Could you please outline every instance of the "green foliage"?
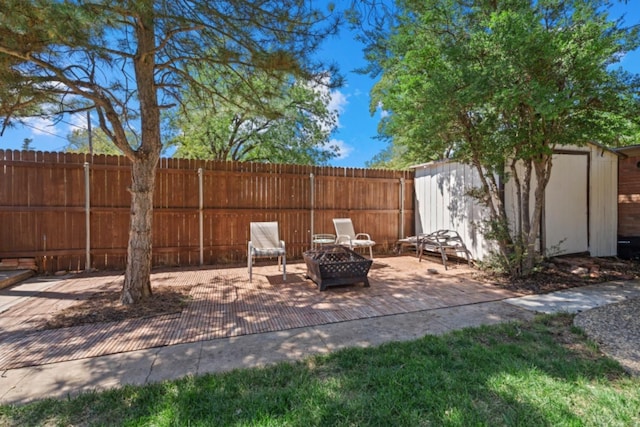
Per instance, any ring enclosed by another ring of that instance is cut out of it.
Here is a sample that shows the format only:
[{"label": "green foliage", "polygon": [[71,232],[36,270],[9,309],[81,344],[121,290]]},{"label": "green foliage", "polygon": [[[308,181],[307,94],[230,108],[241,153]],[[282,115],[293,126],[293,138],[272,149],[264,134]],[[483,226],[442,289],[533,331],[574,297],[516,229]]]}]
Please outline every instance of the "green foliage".
[{"label": "green foliage", "polygon": [[490,251],[486,258],[479,263],[481,269],[488,270],[500,274],[505,274],[514,277],[521,276],[519,269],[522,264],[525,255],[524,250],[524,245],[520,242],[513,242],[508,222],[498,219],[484,221],[481,225],[482,234],[490,241],[503,242],[502,244],[507,247],[507,250],[499,251],[494,250]]},{"label": "green foliage", "polygon": [[[252,90],[253,80],[244,78],[254,73],[264,76],[264,81],[285,77],[330,85],[336,84],[338,76],[333,67],[311,61],[310,56],[324,38],[336,31],[338,21],[324,15],[324,11],[310,8],[300,0],[288,0],[274,4],[256,4],[250,1],[195,2],[191,5],[165,0],[159,1],[145,0],[122,5],[108,1],[92,2],[81,0],[54,2],[46,0],[5,0],[0,10],[0,114],[8,125],[16,117],[40,114],[44,104],[49,114],[96,109],[102,130],[125,155],[135,158],[141,140],[128,141],[126,130],[138,129],[144,144],[147,136],[141,121],[181,100],[184,90],[196,90],[212,102],[219,103],[227,99],[229,86],[220,83],[234,78],[235,100],[240,105],[253,102],[264,92]],[[204,82],[197,77],[201,70],[207,70],[217,79]],[[153,139],[159,138],[159,129],[155,128]]]},{"label": "green foliage", "polygon": [[324,164],[335,155],[335,147],[329,147],[329,138],[336,124],[336,112],[329,111],[330,93],[327,86],[298,81],[289,74],[275,75],[248,73],[244,70],[238,69],[237,74],[223,78],[207,70],[200,70],[198,74],[199,82],[206,87],[216,86],[222,96],[213,98],[192,88],[185,89],[181,102],[181,107],[173,112],[171,123],[175,135],[170,144],[177,146],[176,157],[206,159],[305,164]]},{"label": "green foliage", "polygon": [[32,142],[33,144],[33,139],[29,138],[24,138],[21,148],[24,151],[28,151],[32,149],[31,146]]},{"label": "green foliage", "polygon": [[[184,87],[193,87],[213,99],[226,96],[216,83],[205,87],[197,78],[198,70],[209,70],[223,81],[241,69],[270,77],[292,76],[301,81],[319,83],[335,75],[333,68],[312,60],[313,54],[326,37],[336,32],[339,20],[301,0],[283,0],[276,2],[241,0],[192,1],[156,0],[121,1],[117,0],[3,0],[0,4],[0,114],[6,127],[16,117],[34,114],[45,106],[51,115],[92,111],[97,117],[100,130],[131,162],[131,208],[128,254],[121,302],[128,304],[136,303],[151,295],[152,204],[157,165],[164,146],[162,139],[162,113],[179,104]],[[240,93],[248,96],[251,80],[244,80]]]},{"label": "green foliage", "polygon": [[398,170],[406,169],[412,165],[418,163],[410,160],[404,155],[405,147],[389,144],[384,150],[376,155],[370,160],[365,163],[366,167],[371,168]]},{"label": "green foliage", "polygon": [[[74,92],[70,87],[64,88],[65,84],[77,84],[83,78],[76,74],[82,67],[71,63],[81,46],[88,45],[104,36],[102,27],[98,24],[97,11],[85,7],[81,8],[71,2],[52,2],[44,0],[25,1],[17,0],[4,0],[0,9],[0,117],[4,118],[3,126],[12,126],[12,120],[20,121],[23,117],[47,116],[76,108],[78,100],[65,95]],[[50,67],[57,62],[60,66]]]},{"label": "green foliage", "polygon": [[433,0],[425,2],[402,2],[402,14],[383,55],[370,57],[381,65],[384,72],[373,92],[372,107],[382,104],[391,114],[382,121],[381,131],[399,145],[427,160],[450,157],[469,162],[478,154],[486,167],[501,168],[506,154],[527,158],[549,150],[549,132],[554,132],[552,145],[571,144],[582,145],[590,140],[613,143],[624,129],[637,129],[638,106],[632,90],[638,87],[629,75],[609,68],[625,52],[636,48],[638,43],[637,30],[623,30],[597,11],[602,2],[502,2],[499,8],[492,2],[476,2],[473,7],[454,0]]},{"label": "green foliage", "polygon": [[[433,0],[421,1],[398,1],[399,11],[387,42],[372,44],[368,58],[383,71],[372,92],[371,108],[383,108],[391,113],[381,121],[380,132],[398,147],[396,153],[404,158],[425,161],[450,158],[472,165],[478,172],[483,183],[480,198],[490,211],[490,222],[508,224],[506,213],[500,194],[501,184],[511,178],[519,188],[521,204],[516,207],[517,215],[526,218],[498,239],[502,259],[517,263],[508,270],[525,274],[532,268],[536,255],[533,249],[538,234],[543,192],[550,175],[552,153],[558,145],[581,145],[593,140],[613,147],[637,136],[640,125],[639,79],[613,67],[627,51],[636,49],[640,44],[638,28],[627,28],[606,18],[606,1],[559,0],[494,2],[490,1]],[[506,169],[512,160],[520,161],[517,168]],[[538,182],[538,186],[527,187],[530,182]],[[528,204],[534,194],[536,204]]]},{"label": "green foliage", "polygon": [[65,152],[78,153],[90,153],[91,151],[95,154],[122,155],[122,153],[103,132],[99,129],[92,130],[91,141],[92,148],[90,151],[89,140],[89,132],[85,129],[75,129],[67,136],[68,142],[64,149]]}]

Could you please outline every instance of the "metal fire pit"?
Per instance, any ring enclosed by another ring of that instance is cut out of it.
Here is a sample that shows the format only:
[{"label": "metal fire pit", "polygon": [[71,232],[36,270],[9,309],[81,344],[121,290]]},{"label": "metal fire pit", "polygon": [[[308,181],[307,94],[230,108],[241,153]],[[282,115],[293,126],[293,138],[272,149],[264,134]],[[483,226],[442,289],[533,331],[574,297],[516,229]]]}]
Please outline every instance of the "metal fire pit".
[{"label": "metal fire pit", "polygon": [[343,246],[337,245],[330,245],[304,252],[303,256],[307,267],[307,277],[313,280],[319,287],[320,291],[325,290],[327,286],[350,284],[363,282],[365,287],[369,287],[369,283],[367,275],[373,261],[365,258],[352,250]]}]

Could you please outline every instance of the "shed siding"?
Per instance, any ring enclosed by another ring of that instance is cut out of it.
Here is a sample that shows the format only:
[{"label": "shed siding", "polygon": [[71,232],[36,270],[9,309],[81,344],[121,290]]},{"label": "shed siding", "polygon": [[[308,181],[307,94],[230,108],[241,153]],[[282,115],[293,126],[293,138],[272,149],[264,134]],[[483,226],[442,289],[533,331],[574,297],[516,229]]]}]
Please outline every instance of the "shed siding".
[{"label": "shed siding", "polygon": [[576,253],[583,253],[589,251],[589,199],[588,194],[589,152],[573,154],[554,154],[551,176],[545,194],[543,213],[544,217],[543,226],[543,241],[546,249],[544,254],[548,256]]},{"label": "shed siding", "polygon": [[617,198],[618,178],[617,174],[618,164],[618,157],[614,154],[594,145],[590,145],[590,184],[589,196],[590,206],[589,226],[590,234],[589,248],[591,256],[601,257],[617,255],[617,233],[618,213]]},{"label": "shed siding", "polygon": [[[590,144],[586,146],[562,146],[562,154],[554,156],[558,159],[575,153],[577,155],[589,154],[588,178],[588,201],[588,219],[589,223],[588,234],[588,250],[591,256],[615,256],[617,252],[617,210],[616,200],[618,156],[614,153],[603,149],[596,145]],[[508,182],[505,187],[505,200],[507,211],[513,226],[515,214],[514,202],[515,196],[515,190],[512,182]],[[547,188],[547,192],[552,191],[562,193],[566,191],[562,184],[554,185],[552,180],[559,173],[553,169],[554,165],[552,171],[551,184]],[[553,215],[557,215],[559,208],[546,206],[547,216],[544,220],[548,223],[554,221]],[[535,186],[534,182],[530,201],[533,207],[534,202],[533,193]],[[558,199],[563,197],[546,197],[547,200]],[[547,245],[547,249],[555,244],[551,240]],[[567,201],[572,202],[573,198],[568,197]],[[562,249],[560,253],[568,253]],[[535,180],[535,175],[531,178]]]},{"label": "shed siding", "polygon": [[[416,233],[434,231],[440,229],[454,229],[462,236],[474,259],[481,260],[489,254],[492,245],[483,238],[480,228],[483,218],[488,218],[488,212],[474,198],[468,195],[469,190],[481,186],[477,172],[470,166],[452,162],[435,162],[416,167],[415,184],[416,218]],[[617,250],[618,207],[616,202],[618,182],[617,168],[618,158],[616,154],[590,144],[584,147],[570,146],[562,148],[563,154],[578,153],[589,153],[588,182],[583,184],[588,190],[588,250],[592,256],[616,256]],[[513,186],[508,182],[505,186],[505,202],[510,222],[514,224],[514,206],[515,192]],[[620,204],[623,197],[633,198],[640,202],[640,168],[628,196],[621,193]],[[621,209],[635,225],[640,224],[640,209]],[[563,192],[562,184],[548,187],[546,191]],[[548,200],[563,200],[562,197],[547,197]],[[633,231],[640,236],[640,225]],[[557,206],[551,211],[560,211]],[[553,217],[546,220],[553,221]]]},{"label": "shed siding", "polygon": [[435,162],[416,169],[415,187],[416,207],[416,233],[427,233],[442,229],[452,229],[458,232],[466,244],[474,259],[483,259],[488,253],[491,247],[485,240],[480,231],[482,219],[486,217],[483,207],[479,205],[475,199],[468,195],[468,191],[480,185],[479,177],[473,168],[459,163],[449,162]]}]

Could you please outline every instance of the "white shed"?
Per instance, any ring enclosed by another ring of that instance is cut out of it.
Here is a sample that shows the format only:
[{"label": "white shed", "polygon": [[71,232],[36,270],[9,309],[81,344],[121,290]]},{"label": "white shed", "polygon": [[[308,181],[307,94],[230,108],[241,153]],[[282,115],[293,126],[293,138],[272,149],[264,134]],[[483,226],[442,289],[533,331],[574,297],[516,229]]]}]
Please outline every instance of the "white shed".
[{"label": "white shed", "polygon": [[[617,184],[618,154],[603,146],[590,143],[583,147],[569,146],[556,150],[553,159],[552,173],[546,190],[541,227],[540,239],[547,255],[571,254],[588,252],[592,256],[615,256],[617,251]],[[480,187],[479,176],[472,166],[450,161],[439,161],[414,166],[415,172],[416,233],[431,232],[440,229],[452,229],[458,231],[474,258],[481,261],[491,250],[491,243],[484,239],[480,227],[482,220],[488,217],[484,207],[468,194],[470,189]],[[504,184],[504,200],[511,220],[514,216],[514,186],[509,181]]]}]

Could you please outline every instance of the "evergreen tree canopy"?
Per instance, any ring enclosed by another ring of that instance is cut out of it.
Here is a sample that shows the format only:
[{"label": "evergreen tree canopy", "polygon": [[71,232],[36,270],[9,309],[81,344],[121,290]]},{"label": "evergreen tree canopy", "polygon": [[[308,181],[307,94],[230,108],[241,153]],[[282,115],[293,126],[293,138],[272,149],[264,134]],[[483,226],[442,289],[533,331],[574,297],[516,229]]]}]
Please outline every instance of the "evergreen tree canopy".
[{"label": "evergreen tree canopy", "polygon": [[[331,17],[332,5],[328,4],[326,10],[314,9],[307,0],[63,0],[0,0],[0,112],[6,125],[15,116],[29,114],[46,103],[48,111],[55,113],[95,110],[101,130],[132,163],[131,218],[126,269],[122,297],[123,304],[138,302],[151,294],[150,284],[153,199],[157,163],[163,147],[161,139],[161,112],[180,105],[183,88],[192,86],[214,98],[225,94],[218,85],[204,86],[197,78],[198,71],[209,67],[223,81],[235,76],[239,68],[259,72],[277,79],[283,76],[294,76],[301,81],[326,83],[326,77],[335,75],[333,68],[313,60],[313,54],[325,37],[335,33],[339,21]],[[238,88],[238,95],[253,105],[261,105],[261,93],[253,91],[249,81]]]}]

